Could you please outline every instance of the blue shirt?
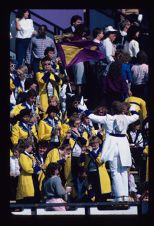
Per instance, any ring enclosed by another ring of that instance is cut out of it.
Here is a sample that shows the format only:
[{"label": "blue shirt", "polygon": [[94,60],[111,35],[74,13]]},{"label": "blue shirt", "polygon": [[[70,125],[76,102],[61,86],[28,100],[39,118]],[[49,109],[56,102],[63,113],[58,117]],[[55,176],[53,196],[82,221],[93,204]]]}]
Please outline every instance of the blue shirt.
[{"label": "blue shirt", "polygon": [[132,65],[128,63],[126,64],[122,64],[122,77],[124,80],[128,80],[129,83],[132,82],[132,76],[131,67]]}]

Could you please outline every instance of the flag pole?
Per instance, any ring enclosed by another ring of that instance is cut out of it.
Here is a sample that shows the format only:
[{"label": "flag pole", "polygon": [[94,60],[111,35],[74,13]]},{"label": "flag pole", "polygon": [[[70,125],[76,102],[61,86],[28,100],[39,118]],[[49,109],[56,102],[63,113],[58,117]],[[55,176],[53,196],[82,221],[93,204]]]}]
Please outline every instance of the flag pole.
[{"label": "flag pole", "polygon": [[[61,39],[62,41],[62,37],[64,36],[60,35],[55,35],[54,38],[56,46],[57,48],[57,44]],[[64,71],[65,76],[68,77],[68,72],[67,74],[66,68],[65,68],[62,60],[60,56],[59,57],[61,60],[61,61]],[[68,82],[68,86],[71,93],[72,93],[72,90],[70,82]],[[57,50],[58,52],[58,47]]]}]

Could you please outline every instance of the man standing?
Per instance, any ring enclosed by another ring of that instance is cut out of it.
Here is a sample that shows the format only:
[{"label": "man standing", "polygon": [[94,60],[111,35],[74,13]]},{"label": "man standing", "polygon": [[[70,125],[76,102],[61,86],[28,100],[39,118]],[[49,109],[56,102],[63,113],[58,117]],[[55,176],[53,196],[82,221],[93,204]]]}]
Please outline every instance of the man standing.
[{"label": "man standing", "polygon": [[82,17],[78,15],[74,15],[74,17],[73,15],[70,22],[71,24],[71,26],[65,29],[64,32],[65,33],[74,33],[75,30],[77,25],[81,24],[82,22]]},{"label": "man standing", "polygon": [[38,29],[38,34],[37,36],[32,38],[27,50],[26,57],[26,62],[28,65],[32,64],[32,68],[35,76],[35,75],[39,70],[39,64],[40,60],[44,58],[44,52],[47,47],[53,47],[55,51],[55,57],[57,56],[57,52],[54,41],[49,37],[46,35],[47,31],[47,26],[45,25],[40,25]]}]

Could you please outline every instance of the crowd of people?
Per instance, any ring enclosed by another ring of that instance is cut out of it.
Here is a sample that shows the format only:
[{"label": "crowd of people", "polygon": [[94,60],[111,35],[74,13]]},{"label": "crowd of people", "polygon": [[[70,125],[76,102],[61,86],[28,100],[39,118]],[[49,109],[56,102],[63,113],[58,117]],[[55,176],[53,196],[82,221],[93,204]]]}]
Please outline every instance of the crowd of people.
[{"label": "crowd of people", "polygon": [[[99,50],[104,54],[104,59],[78,63],[71,66],[66,71],[58,54],[55,40],[47,36],[47,25],[40,25],[37,32],[34,28],[29,9],[19,10],[16,19],[16,59],[10,59],[10,193],[10,200],[14,200],[18,203],[36,203],[40,202],[53,203],[82,202],[99,202],[111,200],[120,201],[139,200],[140,197],[147,198],[148,190],[148,169],[149,127],[147,103],[148,99],[148,79],[149,75],[148,54],[141,47],[139,39],[142,35],[142,20],[131,21],[131,17],[120,20],[117,29],[110,25],[104,28],[96,27],[92,32],[87,28],[79,15],[74,15],[71,19],[71,26],[63,31],[62,41],[69,42],[84,40],[91,40],[99,45]],[[52,210],[68,210],[66,206],[48,208]]]}]

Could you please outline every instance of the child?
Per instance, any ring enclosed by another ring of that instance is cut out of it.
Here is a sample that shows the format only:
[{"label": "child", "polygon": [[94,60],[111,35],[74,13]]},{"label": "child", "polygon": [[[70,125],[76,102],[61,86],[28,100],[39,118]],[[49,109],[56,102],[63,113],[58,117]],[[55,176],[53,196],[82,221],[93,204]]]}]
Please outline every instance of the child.
[{"label": "child", "polygon": [[18,146],[14,146],[13,150],[12,151],[13,155],[11,156],[10,157],[10,200],[15,200],[16,198],[16,192],[18,181],[18,180],[20,173],[19,158],[19,150]]},{"label": "child", "polygon": [[[61,179],[59,176],[59,164],[57,163],[50,163],[47,168],[46,171],[46,176],[44,182],[43,189],[44,187],[44,194],[46,197],[46,203],[66,203],[64,200],[67,194],[71,192],[71,189],[67,190],[66,191],[62,185]],[[46,209],[49,209],[47,210],[65,211],[67,211],[66,210],[65,206],[54,206]]]}]

